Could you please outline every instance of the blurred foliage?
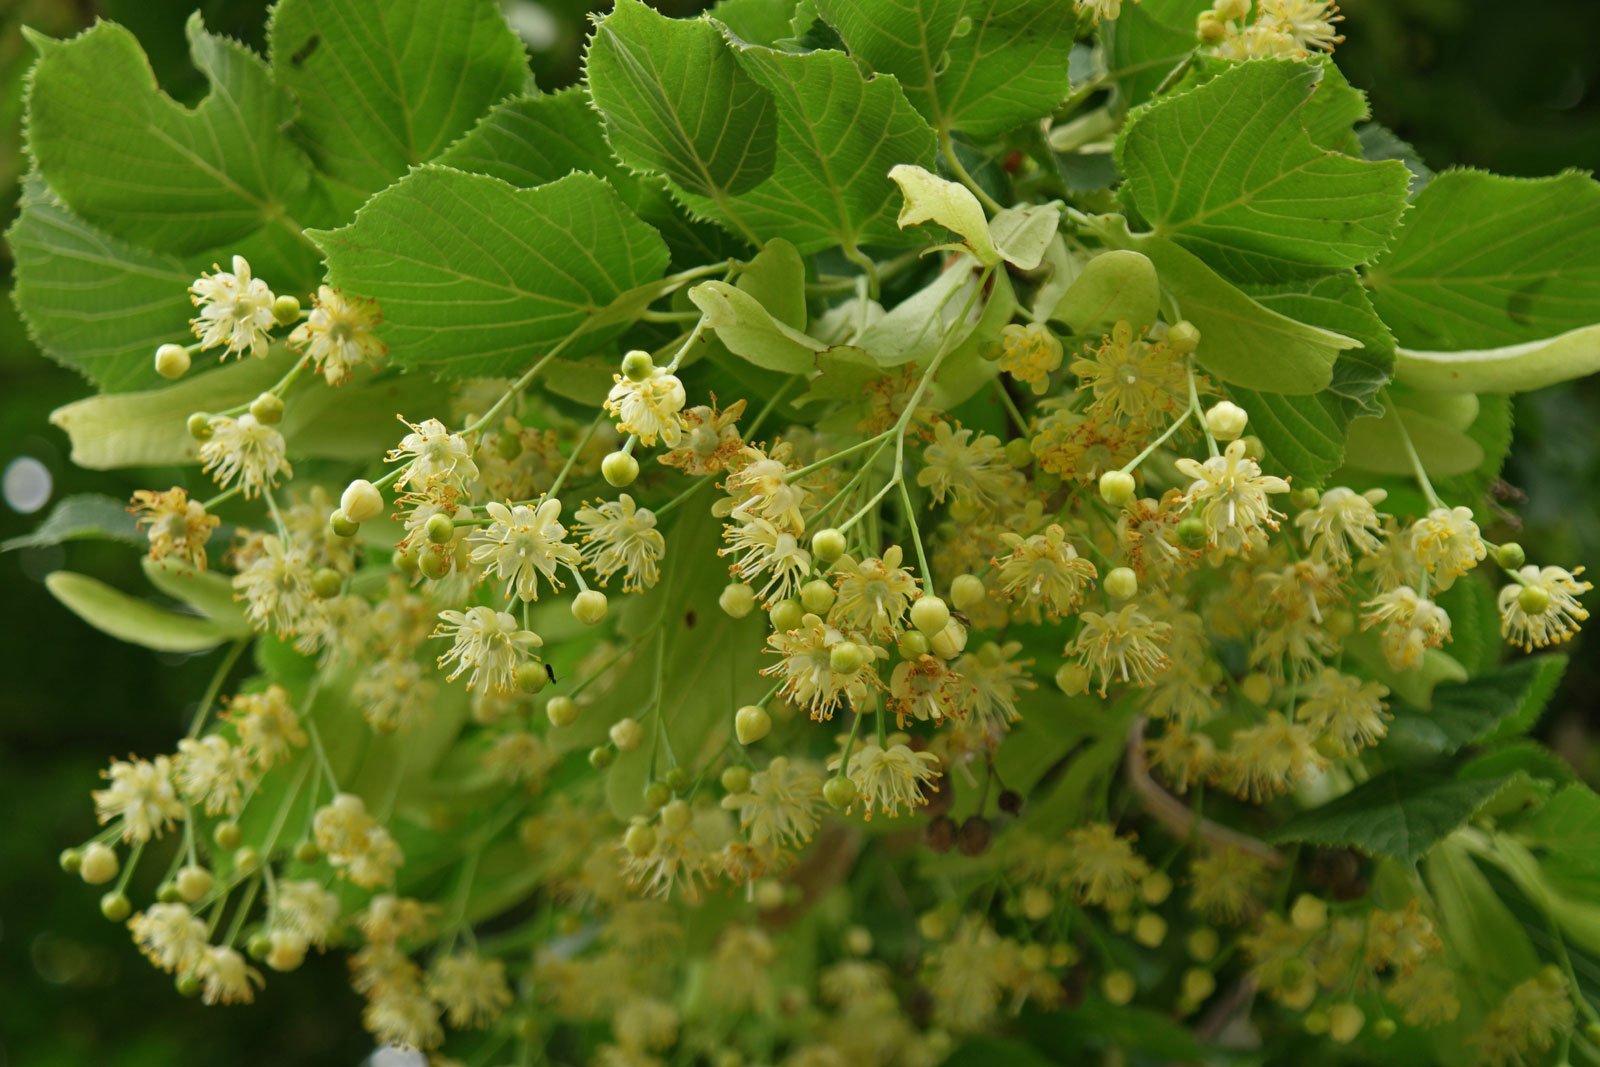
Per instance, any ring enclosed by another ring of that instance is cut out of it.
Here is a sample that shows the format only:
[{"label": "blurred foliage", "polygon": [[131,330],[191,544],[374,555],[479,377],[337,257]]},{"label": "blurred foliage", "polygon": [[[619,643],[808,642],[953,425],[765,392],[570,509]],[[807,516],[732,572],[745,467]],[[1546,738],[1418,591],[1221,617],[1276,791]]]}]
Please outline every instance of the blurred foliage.
[{"label": "blurred foliage", "polygon": [[[0,555],[0,583],[10,636],[0,647],[0,673],[9,683],[0,704],[0,808],[13,815],[0,843],[0,1067],[279,1065],[355,1065],[371,1046],[356,1024],[358,1005],[336,961],[316,960],[296,982],[271,983],[254,1009],[218,1010],[183,1000],[138,959],[124,932],[99,918],[93,893],[55,870],[58,849],[87,835],[93,817],[87,794],[108,755],[161,750],[188,719],[188,701],[203,688],[207,668],[102,639],[50,600],[39,579],[62,564],[115,582],[130,564],[130,550],[110,544],[78,544]],[[1542,0],[1536,5],[1510,5],[1494,0],[1346,0],[1348,42],[1338,56],[1352,83],[1369,91],[1376,118],[1413,143],[1431,166],[1472,165],[1524,176],[1600,166],[1600,8],[1596,0]],[[1493,490],[1503,511],[1490,536],[1521,539],[1535,559],[1600,561],[1600,386],[1592,380],[1517,398],[1517,442],[1505,481]],[[102,16],[128,25],[145,44],[161,85],[179,100],[192,96],[199,81],[184,53],[182,27],[194,0],[15,0],[0,12],[0,216],[9,223],[22,170],[19,122],[25,75],[31,56],[20,26],[61,37]],[[54,495],[96,491],[124,497],[137,485],[183,483],[183,472],[87,472],[67,463],[63,438],[46,423],[49,410],[86,392],[77,377],[37,357],[8,301],[0,310],[0,467],[24,455],[42,461],[55,479]],[[537,79],[546,88],[575,79],[590,5],[581,0],[507,0],[507,15],[529,46]],[[1600,666],[1579,648],[1547,726],[1550,741],[1592,780],[1600,776],[1593,735]],[[266,5],[258,0],[207,0],[199,5],[210,28],[257,45]],[[0,540],[28,531],[40,517],[0,508]],[[658,5],[675,15],[699,6],[687,0]]]}]

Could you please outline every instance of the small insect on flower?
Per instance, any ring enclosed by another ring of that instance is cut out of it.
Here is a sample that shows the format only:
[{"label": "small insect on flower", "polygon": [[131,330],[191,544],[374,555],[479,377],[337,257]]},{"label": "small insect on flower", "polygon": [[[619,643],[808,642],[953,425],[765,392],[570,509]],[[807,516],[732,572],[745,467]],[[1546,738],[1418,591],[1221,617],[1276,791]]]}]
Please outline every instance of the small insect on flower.
[{"label": "small insect on flower", "polygon": [[224,358],[230,354],[264,357],[271,340],[270,332],[276,323],[273,313],[275,296],[265,282],[252,276],[251,266],[244,257],[236,255],[232,258],[232,272],[224,272],[214,263],[212,273],[202,273],[189,288],[193,304],[201,310],[189,323],[203,350],[224,345]]},{"label": "small insect on flower", "polygon": [[513,591],[524,601],[537,600],[539,576],[557,591],[564,586],[557,576],[557,565],[576,566],[583,560],[578,547],[565,543],[566,529],[560,522],[561,502],[549,497],[535,506],[489,503],[484,506],[492,521],[490,525],[470,538],[472,563],[487,565],[488,573],[505,580],[508,597]]},{"label": "small insect on flower", "polygon": [[511,614],[480,605],[464,611],[442,610],[433,636],[452,640],[452,647],[438,659],[440,670],[454,664],[446,680],[452,681],[469,670],[468,690],[482,688],[492,692],[508,692],[515,687],[517,668],[544,642],[536,633],[522,629]]},{"label": "small insect on flower", "polygon": [[659,562],[665,551],[665,540],[656,527],[656,515],[651,509],[638,507],[630,494],[620,494],[618,500],[580,507],[575,515],[584,543],[581,553],[584,563],[604,585],[617,571],[623,571],[623,592],[636,592],[653,587],[659,580]]},{"label": "small insect on flower", "polygon": [[137,514],[137,525],[145,529],[149,543],[148,557],[155,562],[173,556],[187,562],[198,570],[205,570],[207,565],[206,543],[220,524],[220,517],[209,514],[202,503],[190,499],[185,489],[175,487],[166,491],[139,490],[134,492],[129,510]]},{"label": "small insect on flower", "polygon": [[205,472],[210,474],[222,489],[229,488],[236,479],[240,481],[245,499],[253,499],[265,489],[276,487],[280,475],[293,476],[292,465],[286,460],[286,443],[279,430],[259,422],[253,414],[246,413],[236,418],[215,415],[210,421],[211,436],[199,446],[199,454]]},{"label": "small insect on flower", "polygon": [[1581,566],[1570,572],[1560,567],[1527,565],[1517,572],[1518,581],[1504,586],[1498,596],[1502,636],[1527,651],[1563,643],[1575,635],[1590,615],[1577,598],[1593,589],[1592,583],[1578,579],[1585,569]]},{"label": "small insect on flower", "polygon": [[173,780],[173,766],[170,757],[158,756],[152,760],[114,760],[102,774],[110,783],[107,789],[94,791],[93,796],[99,822],[105,824],[120,820],[122,840],[139,845],[161,835],[187,814]]},{"label": "small insect on flower", "polygon": [[[940,776],[938,757],[934,753],[914,751],[905,744],[893,744],[883,749],[876,742],[869,742],[857,748],[851,755],[849,765],[844,772],[856,788],[856,798],[862,805],[865,818],[869,820],[875,812],[892,818],[912,812],[929,799],[922,787]],[[839,772],[843,755],[830,758],[828,765],[829,772]]]},{"label": "small insect on flower", "polygon": [[323,285],[318,288],[311,311],[305,320],[289,335],[288,344],[305,352],[330,386],[337,386],[350,379],[356,366],[377,365],[388,349],[372,332],[381,319],[375,302],[349,297],[328,286]]},{"label": "small insect on flower", "polygon": [[669,448],[677,448],[683,435],[684,421],[681,414],[686,402],[686,391],[677,376],[660,367],[653,367],[641,381],[619,374],[614,376],[614,384],[604,403],[605,410],[616,419],[618,433],[637,435],[641,443],[654,447],[658,438]]}]

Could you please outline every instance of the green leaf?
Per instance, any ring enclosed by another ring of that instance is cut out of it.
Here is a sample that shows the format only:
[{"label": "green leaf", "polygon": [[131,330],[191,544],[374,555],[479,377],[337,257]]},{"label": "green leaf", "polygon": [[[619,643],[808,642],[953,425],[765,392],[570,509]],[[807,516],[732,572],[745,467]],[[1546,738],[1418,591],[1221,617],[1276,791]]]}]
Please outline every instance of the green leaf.
[{"label": "green leaf", "polygon": [[1102,27],[1109,79],[1116,82],[1121,109],[1128,110],[1146,102],[1176,67],[1197,52],[1196,22],[1199,15],[1211,6],[1208,0],[1142,0],[1136,4],[1124,4],[1119,19]]},{"label": "green leaf", "polygon": [[146,557],[141,562],[145,575],[159,591],[186,604],[212,622],[227,636],[237,639],[249,637],[252,633],[242,605],[236,598],[232,583],[228,577],[212,572],[196,570],[193,566],[171,557],[158,561]]},{"label": "green leaf", "polygon": [[1368,854],[1390,856],[1412,867],[1439,841],[1464,823],[1505,786],[1509,779],[1458,781],[1445,774],[1408,769],[1384,772],[1325,805],[1299,813],[1268,836],[1274,842],[1301,841],[1324,845],[1355,848]]},{"label": "green leaf", "polygon": [[797,330],[805,330],[808,318],[805,289],[805,262],[791,242],[779,238],[768,242],[762,250],[752,257],[738,276],[737,288],[755,298],[778,322]]},{"label": "green leaf", "polygon": [[[1482,453],[1483,461],[1469,473],[1435,478],[1435,489],[1449,499],[1480,501],[1498,478],[1510,452],[1513,433],[1513,408],[1511,396],[1488,394],[1477,398],[1478,410],[1466,432]],[[1409,399],[1413,404],[1425,397],[1440,397],[1446,394],[1410,393]]]},{"label": "green leaf", "polygon": [[1472,171],[1451,171],[1439,175],[1420,192],[1387,253],[1377,259],[1366,275],[1376,308],[1404,347],[1430,351],[1481,350],[1541,340],[1594,324],[1600,304],[1600,244],[1591,239],[1600,222],[1600,183],[1576,171],[1545,179],[1508,178]]},{"label": "green leaf", "polygon": [[1152,324],[1159,309],[1160,284],[1155,267],[1149,258],[1138,252],[1114,249],[1095,256],[1068,286],[1049,312],[1049,318],[1064,324],[1076,335],[1085,335],[1106,331],[1119,320],[1126,320],[1137,329]]},{"label": "green leaf", "polygon": [[1049,0],[818,0],[817,9],[838,31],[852,54],[876,71],[898,77],[914,106],[937,130],[961,130],[975,137],[994,137],[1051,112],[1069,94],[1068,63],[1078,22],[1073,5]]},{"label": "green leaf", "polygon": [[776,47],[780,41],[791,38],[795,4],[782,0],[719,0],[709,11],[710,16],[723,24],[743,42]]},{"label": "green leaf", "polygon": [[380,332],[400,366],[427,368],[451,377],[494,375],[519,370],[568,335],[585,330],[589,336],[566,350],[571,356],[604,341],[618,323],[607,311],[612,302],[649,296],[629,292],[661,276],[668,254],[658,234],[635,217],[605,181],[580,172],[534,189],[519,190],[494,178],[427,164],[367,202],[351,225],[313,235],[326,252],[330,283],[377,300],[384,316]]},{"label": "green leaf", "polygon": [[525,88],[530,79],[523,47],[492,0],[282,0],[272,8],[269,32],[272,71],[278,83],[296,94],[300,107],[293,126],[322,170],[356,194],[350,208],[405,174],[410,167],[432,160],[500,100]]},{"label": "green leaf", "polygon": [[1481,446],[1465,433],[1437,417],[1393,404],[1381,419],[1365,419],[1351,425],[1346,444],[1346,461],[1352,467],[1391,475],[1411,475],[1413,468],[1406,442],[1408,436],[1425,470],[1431,475],[1458,475],[1472,471],[1484,461],[1485,453]]},{"label": "green leaf", "polygon": [[1023,271],[1033,271],[1041,265],[1047,250],[1059,231],[1062,206],[1058,201],[1040,205],[1020,205],[1000,210],[989,223],[990,235],[1001,259]]},{"label": "green leaf", "polygon": [[0,543],[0,551],[11,551],[23,548],[50,546],[76,540],[108,540],[137,545],[146,544],[146,537],[139,528],[125,501],[99,494],[78,494],[61,499],[42,523],[30,533],[11,538]]},{"label": "green leaf", "polygon": [[981,263],[992,266],[1000,262],[1000,255],[990,235],[988,219],[981,204],[971,191],[959,183],[945,179],[920,166],[901,164],[890,169],[889,177],[899,188],[903,201],[896,223],[902,230],[932,222],[960,238],[959,245],[941,245],[935,247],[964,247]]},{"label": "green leaf", "polygon": [[1194,89],[1150,104],[1132,116],[1117,144],[1117,160],[1126,177],[1123,196],[1151,226],[1231,277],[1259,280],[1352,267],[1366,262],[1384,248],[1406,204],[1407,172],[1401,163],[1364,161],[1319,147],[1307,132],[1305,109],[1324,77],[1321,66],[1280,60],[1262,60],[1236,65]]},{"label": "green leaf", "polygon": [[1458,840],[1443,842],[1427,856],[1424,875],[1452,962],[1473,978],[1469,984],[1475,985],[1486,979],[1498,988],[1508,988],[1538,971],[1539,959],[1522,927],[1495,892],[1488,879]]},{"label": "green leaf", "polygon": [[725,282],[708,281],[689,289],[688,296],[728,350],[760,367],[788,374],[805,374],[814,368],[816,354],[826,350],[829,346],[774,318],[754,296]]},{"label": "green leaf", "polygon": [[102,22],[65,43],[34,39],[41,55],[33,71],[28,100],[29,149],[45,180],[73,212],[107,233],[178,254],[208,251],[271,227],[283,240],[300,241],[302,221],[320,222],[328,207],[306,155],[284,132],[295,112],[291,99],[274,85],[264,62],[240,44],[205,32],[197,14],[187,24],[191,56],[209,84],[209,93],[193,110],[164,95],[134,35],[114,23]]},{"label": "green leaf", "polygon": [[1517,827],[1516,835],[1523,843],[1546,853],[1543,863],[1550,875],[1557,880],[1590,890],[1600,877],[1600,797],[1589,786],[1580,783],[1569,785],[1559,791],[1529,819]]},{"label": "green leaf", "polygon": [[185,291],[196,275],[178,258],[145,250],[101,232],[68,210],[35,175],[24,183],[20,215],[6,236],[16,258],[16,283],[13,296],[34,340],[48,357],[81,373],[103,391],[112,392],[153,385],[161,380],[153,368],[153,353],[160,344],[186,337],[193,308]]},{"label": "green leaf", "polygon": [[[913,239],[901,233],[895,219],[900,197],[887,175],[896,164],[932,164],[935,146],[933,133],[906,100],[897,81],[888,76],[865,78],[845,54],[829,50],[798,55],[757,47],[737,48],[738,63],[770,94],[775,106],[778,131],[776,163],[770,179],[740,195],[722,214],[761,239],[787,238],[804,254],[837,245],[902,245]],[[712,205],[689,198],[691,205],[709,210]]]},{"label": "green leaf", "polygon": [[1551,338],[1490,349],[1439,351],[1398,349],[1395,373],[1399,381],[1414,389],[1444,392],[1513,393],[1527,391],[1586,376],[1600,370],[1600,324],[1575,329]]},{"label": "green leaf", "polygon": [[1340,351],[1358,347],[1356,339],[1290,319],[1254,300],[1174,241],[1151,234],[1133,236],[1120,216],[1102,216],[1096,228],[1111,246],[1141,252],[1154,263],[1164,289],[1176,300],[1182,316],[1198,326],[1203,338],[1195,358],[1205,369],[1232,385],[1269,392],[1312,395],[1329,386]]},{"label": "green leaf", "polygon": [[1523,734],[1535,724],[1540,711],[1553,694],[1568,663],[1565,655],[1551,654],[1522,659],[1464,682],[1440,684],[1434,688],[1431,711],[1397,705],[1388,743],[1435,754],[1450,754],[1469,744],[1499,741]]},{"label": "green leaf", "polygon": [[173,612],[128,595],[94,578],[66,571],[56,571],[45,578],[46,587],[57,600],[88,624],[115,638],[157,651],[183,653],[203,651],[221,643],[229,636],[212,620]]},{"label": "green leaf", "polygon": [[634,181],[616,162],[605,139],[599,117],[582,87],[573,87],[551,94],[519,97],[505,101],[483,116],[480,122],[434,161],[467,172],[492,176],[522,189],[550,183],[578,169],[607,179],[621,191],[624,182]]},{"label": "green leaf", "polygon": [[734,57],[720,30],[707,19],[672,19],[656,13],[638,0],[618,0],[614,10],[597,23],[586,57],[587,80],[594,102],[604,116],[608,138],[619,159],[634,169],[661,172],[683,190],[720,206],[730,195],[749,190],[769,177],[777,154],[777,128],[771,99]]}]

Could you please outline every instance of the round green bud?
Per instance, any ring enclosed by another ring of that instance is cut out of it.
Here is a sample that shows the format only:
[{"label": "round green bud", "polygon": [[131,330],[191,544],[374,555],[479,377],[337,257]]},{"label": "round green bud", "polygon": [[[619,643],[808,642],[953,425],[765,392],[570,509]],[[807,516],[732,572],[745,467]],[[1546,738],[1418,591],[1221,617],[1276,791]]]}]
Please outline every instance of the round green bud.
[{"label": "round green bud", "polygon": [[1208,429],[1215,438],[1222,441],[1231,441],[1241,437],[1248,423],[1248,414],[1244,409],[1228,401],[1221,401],[1205,412],[1205,421]]},{"label": "round green bud", "polygon": [[760,705],[747,705],[738,709],[735,716],[735,729],[736,737],[740,744],[746,746],[760,741],[770,733],[772,724],[770,714]]},{"label": "round green bud", "polygon": [[643,729],[638,720],[631,718],[624,718],[613,724],[610,728],[608,733],[613,744],[620,752],[629,752],[637,748],[643,739]]},{"label": "round green bud", "polygon": [[816,532],[812,538],[812,550],[816,559],[825,564],[831,564],[843,556],[847,548],[846,536],[836,528],[826,528]]},{"label": "round green bud", "polygon": [[450,553],[442,551],[439,547],[435,546],[419,552],[417,561],[418,567],[423,576],[432,580],[440,580],[447,576],[452,571],[453,559]]},{"label": "round green bud", "polygon": [[[342,509],[335,509],[329,516],[329,529],[332,534],[341,538],[351,538],[359,534],[359,524],[350,519]],[[398,563],[398,552],[396,559]]]},{"label": "round green bud", "polygon": [[1034,459],[1030,440],[1026,438],[1013,438],[1004,445],[1004,455],[1009,465],[1014,469],[1022,470],[1032,465]]},{"label": "round green bud", "polygon": [[313,594],[320,599],[331,599],[340,595],[344,584],[343,576],[337,571],[331,568],[321,568],[313,573],[310,584]]},{"label": "round green bud", "polygon": [[514,673],[515,682],[519,690],[525,693],[536,694],[542,691],[549,683],[549,673],[543,660],[538,657],[534,657],[518,665]]},{"label": "round green bud", "polygon": [[1107,594],[1117,600],[1128,600],[1137,594],[1139,586],[1137,576],[1131,568],[1125,567],[1118,567],[1108,572],[1104,580],[1104,588]]},{"label": "round green bud", "polygon": [[949,608],[943,600],[935,596],[924,595],[913,603],[910,610],[910,620],[914,628],[931,640],[943,630],[950,617]]},{"label": "round green bud", "polygon": [[1132,1001],[1137,992],[1137,985],[1133,975],[1125,970],[1118,969],[1110,972],[1102,978],[1101,989],[1107,1001],[1116,1006],[1124,1006]]},{"label": "round green bud", "polygon": [[607,483],[616,488],[628,487],[637,479],[639,472],[639,462],[631,455],[620,450],[608,454],[602,462],[601,473]]},{"label": "round green bud", "polygon": [[1135,921],[1133,927],[1133,936],[1135,941],[1148,948],[1158,948],[1165,939],[1168,928],[1166,920],[1161,916],[1153,912],[1148,912],[1139,916]]},{"label": "round green bud", "polygon": [[1360,1033],[1364,1026],[1365,1016],[1361,1009],[1352,1002],[1333,1006],[1328,1012],[1328,1035],[1335,1042],[1345,1044],[1352,1042]]},{"label": "round green bud", "polygon": [[300,317],[301,309],[301,303],[297,298],[291,295],[277,296],[272,306],[272,314],[275,321],[281,326],[295,322]]},{"label": "round green bud", "polygon": [[264,960],[272,948],[272,940],[265,930],[256,932],[249,937],[246,943],[246,953],[252,958],[258,960]]},{"label": "round green bud", "polygon": [[1508,542],[1498,546],[1495,552],[1495,559],[1499,566],[1506,569],[1514,570],[1523,566],[1526,561],[1526,553],[1522,546],[1515,542]]},{"label": "round green bud", "polygon": [[755,595],[750,586],[742,583],[730,583],[722,591],[718,599],[719,606],[730,618],[743,619],[753,611],[755,604]]},{"label": "round green bud", "polygon": [[1217,0],[1212,9],[1214,14],[1219,18],[1229,22],[1241,21],[1247,18],[1250,12],[1251,0]]},{"label": "round green bud", "polygon": [[1197,350],[1201,337],[1199,329],[1187,320],[1181,320],[1168,328],[1165,340],[1169,349],[1179,355],[1188,355]]},{"label": "round green bud", "polygon": [[1239,689],[1242,695],[1253,704],[1264,706],[1270,701],[1273,691],[1272,680],[1264,672],[1252,672],[1241,679],[1239,683]]},{"label": "round green bud", "polygon": [[175,883],[167,880],[158,885],[156,892],[156,899],[161,903],[170,904],[179,902],[183,899]]},{"label": "round green bud", "polygon": [[1257,436],[1251,435],[1240,438],[1244,443],[1244,455],[1253,461],[1259,462],[1265,455],[1264,445]]},{"label": "round green bud", "polygon": [[1183,973],[1182,984],[1183,996],[1192,1003],[1199,1004],[1209,998],[1216,989],[1215,976],[1208,970],[1201,968],[1189,968]]},{"label": "round green bud", "polygon": [[852,925],[845,930],[843,941],[845,949],[849,954],[859,957],[867,956],[872,950],[874,942],[872,934],[866,927],[858,925]]},{"label": "round green bud", "polygon": [[272,933],[269,938],[269,950],[264,960],[269,967],[278,972],[289,972],[298,968],[304,961],[307,949],[307,943],[303,936],[287,931],[280,930]]},{"label": "round green bud", "polygon": [[1196,27],[1197,36],[1200,42],[1205,45],[1214,45],[1219,43],[1227,37],[1227,25],[1211,11],[1204,11],[1198,17]]},{"label": "round green bud", "polygon": [[546,716],[551,725],[558,728],[570,725],[577,720],[579,709],[576,701],[567,695],[558,695],[550,698],[545,707]]},{"label": "round green bud", "polygon": [[751,783],[751,771],[744,766],[736,765],[725,768],[720,777],[720,784],[725,791],[731,794],[743,793],[749,790]]},{"label": "round green bud", "polygon": [[1207,962],[1215,957],[1220,948],[1220,938],[1216,931],[1209,927],[1201,927],[1192,931],[1186,939],[1185,946],[1190,957],[1198,962]]},{"label": "round green bud", "polygon": [[1372,1032],[1375,1037],[1381,1040],[1387,1040],[1393,1037],[1397,1031],[1397,1025],[1392,1018],[1384,1017],[1373,1023]]},{"label": "round green bud", "polygon": [[1140,897],[1148,905],[1155,906],[1164,902],[1170,895],[1174,886],[1173,879],[1164,871],[1156,870],[1145,876],[1140,885]]},{"label": "round green bud", "polygon": [[391,562],[396,569],[409,576],[417,574],[419,570],[419,554],[415,545],[403,545],[395,550],[392,556]]},{"label": "round green bud", "polygon": [[1205,546],[1208,541],[1208,533],[1204,521],[1195,516],[1188,516],[1178,523],[1176,531],[1180,544],[1191,550],[1196,550]]},{"label": "round green bud", "polygon": [[858,796],[858,791],[854,782],[843,775],[837,775],[826,782],[823,788],[824,800],[837,810],[844,810],[854,803]]},{"label": "round green bud", "polygon": [[76,874],[80,871],[83,860],[83,850],[76,848],[68,848],[61,851],[58,857],[58,863],[62,871],[69,874]]},{"label": "round green bud", "polygon": [[606,618],[608,611],[608,600],[605,594],[598,590],[589,589],[579,592],[574,598],[571,605],[571,613],[576,620],[585,625],[596,625]]},{"label": "round green bud", "polygon": [[187,431],[194,440],[203,442],[210,439],[213,435],[214,431],[209,414],[202,412],[196,412],[189,415],[186,422]]},{"label": "round green bud", "polygon": [[187,373],[191,366],[191,355],[185,347],[177,344],[167,343],[158,347],[155,354],[154,365],[158,374],[170,380],[175,380]]},{"label": "round green bud", "polygon": [[670,831],[677,833],[686,830],[692,821],[693,815],[691,808],[684,800],[675,799],[663,808],[661,815],[662,824]]},{"label": "round green bud", "polygon": [[296,861],[303,864],[313,864],[322,858],[323,852],[313,840],[303,840],[296,845],[293,854]]},{"label": "round green bud", "polygon": [[1090,672],[1079,663],[1063,663],[1055,673],[1054,680],[1058,688],[1067,696],[1077,696],[1087,691],[1090,683]]},{"label": "round green bud", "polygon": [[199,995],[202,988],[202,984],[199,978],[191,972],[180,976],[175,979],[174,985],[177,992],[185,998],[192,998]]},{"label": "round green bud", "polygon": [[113,891],[103,895],[100,901],[100,911],[105,918],[113,922],[122,922],[128,918],[132,910],[131,902],[125,894],[119,891]]},{"label": "round green bud", "polygon": [[835,674],[852,675],[858,672],[867,664],[869,656],[866,650],[860,645],[850,641],[840,641],[832,646],[829,651],[829,660],[830,668]]},{"label": "round green bud", "polygon": [[261,394],[250,403],[249,412],[257,421],[264,425],[275,425],[282,421],[285,405],[281,398],[270,392]]},{"label": "round green bud", "polygon": [[588,760],[591,766],[599,771],[608,768],[615,760],[615,750],[608,746],[597,746],[591,749],[588,755]]},{"label": "round green bud", "polygon": [[663,781],[653,781],[646,786],[643,792],[643,799],[647,809],[653,811],[658,810],[671,800],[673,790]]},{"label": "round green bud", "polygon": [[1020,910],[1023,917],[1031,922],[1041,922],[1054,912],[1056,904],[1055,898],[1050,891],[1040,886],[1030,886],[1024,890],[1020,900]]},{"label": "round green bud", "polygon": [[655,829],[644,823],[633,823],[625,832],[623,842],[625,848],[632,856],[641,857],[649,853],[655,847],[656,839]]},{"label": "round green bud", "polygon": [[686,767],[679,765],[669,769],[663,777],[663,781],[672,792],[681,795],[686,793],[692,788],[694,780],[692,775]]},{"label": "round green bud", "polygon": [[908,661],[914,661],[927,654],[931,651],[931,645],[927,637],[916,630],[907,630],[901,636],[897,645],[897,652],[902,659]]},{"label": "round green bud", "polygon": [[987,598],[987,592],[982,579],[975,575],[968,573],[957,576],[952,582],[950,590],[950,602],[958,611],[972,611],[983,605]]},{"label": "round green bud", "polygon": [[804,584],[800,591],[800,603],[804,611],[821,616],[825,614],[832,606],[836,597],[835,591],[831,584],[822,579],[815,579]]},{"label": "round green bud", "polygon": [[103,843],[97,842],[91,844],[84,850],[78,873],[85,883],[93,885],[102,884],[109,881],[116,876],[120,868],[120,861],[112,847]]},{"label": "round green bud", "polygon": [[621,362],[622,373],[630,380],[636,382],[643,382],[650,377],[654,369],[654,363],[651,354],[642,350],[631,350],[625,354]]},{"label": "round green bud", "polygon": [[1104,473],[1099,480],[1099,492],[1103,500],[1115,507],[1124,507],[1136,498],[1137,484],[1132,474],[1119,470],[1112,470]]},{"label": "round green bud", "polygon": [[232,857],[233,864],[236,871],[242,873],[254,872],[261,865],[262,857],[259,851],[252,846],[245,846],[236,850]]},{"label": "round green bud", "polygon": [[1517,596],[1517,605],[1525,613],[1531,616],[1544,614],[1550,608],[1551,598],[1549,591],[1543,585],[1523,585]]},{"label": "round green bud", "polygon": [[1291,908],[1290,917],[1292,925],[1301,932],[1312,933],[1320,930],[1327,924],[1328,914],[1328,907],[1326,902],[1313,894],[1303,893],[1296,898]]},{"label": "round green bud", "polygon": [[778,600],[769,611],[769,619],[775,631],[784,632],[795,629],[800,626],[805,613],[799,602],[793,599]]},{"label": "round green bud", "polygon": [[430,544],[441,545],[446,544],[452,540],[455,534],[455,526],[454,521],[450,515],[440,512],[429,517],[424,526],[425,535]]},{"label": "round green bud", "polygon": [[217,825],[213,831],[213,841],[219,849],[231,851],[239,846],[242,839],[242,833],[237,823],[230,821],[225,821]]}]

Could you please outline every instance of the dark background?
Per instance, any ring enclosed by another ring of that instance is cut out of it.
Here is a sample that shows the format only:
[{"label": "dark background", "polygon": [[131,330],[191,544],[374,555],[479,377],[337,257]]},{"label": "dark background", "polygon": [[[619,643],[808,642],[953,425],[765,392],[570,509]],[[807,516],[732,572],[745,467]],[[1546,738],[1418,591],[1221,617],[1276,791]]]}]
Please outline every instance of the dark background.
[{"label": "dark background", "polygon": [[[169,751],[211,669],[102,638],[54,603],[39,580],[63,564],[113,581],[126,579],[131,550],[121,546],[81,544],[0,554],[0,945],[0,1067],[355,1065],[372,1047],[358,1025],[359,1004],[337,959],[313,960],[291,980],[271,981],[254,1008],[208,1009],[180,997],[136,955],[124,930],[99,917],[97,891],[56,870],[56,853],[92,832],[91,790],[109,755]],[[1468,165],[1521,176],[1600,167],[1600,3],[1595,0],[1349,0],[1340,63],[1354,85],[1370,91],[1375,117],[1414,144],[1433,168]],[[1526,527],[1519,535],[1533,560],[1569,565],[1600,561],[1600,389],[1590,380],[1518,398],[1516,445],[1503,488]],[[22,81],[31,55],[18,30],[24,23],[56,36],[68,35],[98,16],[123,22],[141,37],[164,88],[181,99],[199,90],[183,50],[182,26],[193,0],[109,0],[105,3],[0,0],[0,210],[9,222],[23,161],[18,141]],[[139,486],[173,484],[156,474],[85,472],[66,462],[64,437],[47,424],[48,411],[87,392],[80,379],[36,354],[8,301],[0,305],[0,468],[25,455],[43,461],[55,478],[54,496],[93,490],[123,497]],[[514,23],[529,38],[539,84],[550,88],[575,79],[587,5],[575,0],[507,5]],[[1560,752],[1594,780],[1597,770],[1591,716],[1597,669],[1581,643],[1544,731]],[[260,46],[265,4],[254,0],[201,4],[210,27]],[[0,504],[0,540],[26,532],[40,520]],[[9,251],[0,250],[0,271],[9,276]],[[693,6],[661,5],[680,14]]]}]

